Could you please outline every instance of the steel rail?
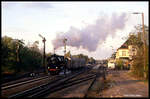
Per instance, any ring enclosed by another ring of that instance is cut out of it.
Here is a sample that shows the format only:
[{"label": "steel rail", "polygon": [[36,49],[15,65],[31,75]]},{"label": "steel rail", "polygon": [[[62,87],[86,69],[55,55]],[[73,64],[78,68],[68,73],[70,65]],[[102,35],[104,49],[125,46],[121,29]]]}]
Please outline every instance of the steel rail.
[{"label": "steel rail", "polygon": [[10,96],[7,98],[14,98],[23,97],[27,97],[37,94],[41,94],[41,93],[46,91],[51,88],[52,88],[65,81],[66,80],[73,78],[73,77],[78,75],[84,71],[82,71],[78,73],[73,74],[75,75],[70,75],[70,76],[66,78],[67,77],[62,77],[52,81],[45,84],[40,85],[40,86],[29,89],[22,92],[20,92],[16,94]]},{"label": "steel rail", "polygon": [[14,84],[26,81],[36,79],[41,77],[45,77],[47,75],[37,75],[39,76],[31,77],[26,77],[15,80],[9,81],[11,82],[2,83],[1,86],[2,87]]},{"label": "steel rail", "polygon": [[[56,89],[50,90],[49,94],[50,93],[52,93],[60,90],[63,89],[67,88],[74,85],[79,84],[86,81],[93,79],[95,79],[96,75],[94,75],[87,78],[81,79],[75,80],[77,81],[68,82],[61,86],[54,88]],[[39,96],[38,95],[38,97],[39,97]]]},{"label": "steel rail", "polygon": [[38,92],[30,96],[27,97],[40,97],[45,95],[49,93],[51,89],[58,87],[58,86],[63,84],[65,82],[79,75],[84,72],[86,71],[82,71],[80,72],[75,74],[68,77],[69,78],[62,79],[58,82],[54,83],[54,84],[47,87],[45,89]]},{"label": "steel rail", "polygon": [[4,86],[4,88],[2,85],[1,89],[4,90],[15,87],[29,83],[33,82],[44,79],[48,78],[48,76],[44,77],[42,77],[34,79],[32,79],[28,81],[23,82],[23,81],[18,83],[12,84],[8,86]]},{"label": "steel rail", "polygon": [[[73,77],[72,77],[69,79],[63,81],[58,84],[55,85],[57,86],[54,86],[47,88],[46,89],[41,91],[41,92],[36,93],[28,97],[31,97],[29,98],[34,97],[43,97],[47,94],[52,93],[57,91],[68,87],[73,85],[78,84],[85,81],[95,78],[97,76],[94,74],[89,76],[88,76],[80,78],[81,79],[78,79],[70,81],[68,80],[71,80]],[[80,74],[76,76],[75,77],[76,77],[80,75]]]}]

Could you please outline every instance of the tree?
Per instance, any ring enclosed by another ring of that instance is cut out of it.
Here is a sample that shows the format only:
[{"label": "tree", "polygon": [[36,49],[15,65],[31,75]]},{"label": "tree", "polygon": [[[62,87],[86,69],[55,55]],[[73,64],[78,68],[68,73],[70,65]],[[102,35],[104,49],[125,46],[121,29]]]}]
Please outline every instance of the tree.
[{"label": "tree", "polygon": [[30,49],[38,52],[40,51],[38,47],[39,41],[37,41],[33,42],[33,43],[30,47]]},{"label": "tree", "polygon": [[143,52],[144,54],[143,46],[144,42],[143,44],[143,36],[141,35],[143,35],[142,31],[143,33],[142,28],[143,28],[142,25],[137,25],[139,26],[135,26],[135,30],[132,34],[131,36],[130,34],[126,42],[127,45],[135,45],[135,46],[137,50],[137,54],[133,60],[131,68],[133,74],[137,75],[139,77],[143,77],[144,75],[143,76],[144,70],[144,58],[146,58],[146,65],[147,63],[146,68],[146,73],[148,78],[148,64],[149,64],[148,59],[149,51],[148,53],[149,48],[148,50],[149,46],[148,48],[149,45],[148,40],[149,42],[148,33],[148,28],[149,27],[145,26],[144,25],[145,31],[144,39],[146,40],[146,50],[145,54],[146,52],[146,57],[144,57]]},{"label": "tree", "polygon": [[48,57],[52,55],[52,53],[50,52],[46,54],[46,57]]},{"label": "tree", "polygon": [[7,72],[12,73],[16,73],[32,71],[38,69],[41,65],[42,54],[40,52],[37,45],[39,43],[35,41],[32,48],[24,45],[24,44],[23,40],[15,39],[14,39],[10,37],[4,36],[3,38],[2,36],[1,45],[2,45],[1,50],[1,63],[2,73],[6,73]]},{"label": "tree", "polygon": [[16,46],[15,45],[17,44],[14,43],[12,38],[5,36],[2,38],[1,45],[2,43],[2,48],[1,53],[2,51],[1,55],[2,59],[1,62],[2,68],[2,72],[7,72],[5,71],[14,73],[15,71],[14,67],[15,69],[16,67],[15,68],[16,62],[16,53],[15,55],[16,49],[15,51]]},{"label": "tree", "polygon": [[22,56],[23,60],[26,65],[26,67],[25,65],[26,69],[30,70],[31,71],[38,69],[41,67],[42,54],[41,54],[39,49],[38,46],[38,41],[35,41],[28,49],[27,45],[22,51]]},{"label": "tree", "polygon": [[92,57],[88,59],[90,60],[88,61],[89,63],[94,64],[96,62],[94,58]]}]

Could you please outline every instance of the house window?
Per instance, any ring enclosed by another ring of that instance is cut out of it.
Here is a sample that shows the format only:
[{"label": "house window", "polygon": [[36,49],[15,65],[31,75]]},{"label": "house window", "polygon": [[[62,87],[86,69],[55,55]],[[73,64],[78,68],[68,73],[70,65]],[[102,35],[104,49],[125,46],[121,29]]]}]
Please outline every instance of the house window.
[{"label": "house window", "polygon": [[132,49],[132,51],[135,51],[135,49]]},{"label": "house window", "polygon": [[122,51],[122,56],[126,56],[126,51]]}]

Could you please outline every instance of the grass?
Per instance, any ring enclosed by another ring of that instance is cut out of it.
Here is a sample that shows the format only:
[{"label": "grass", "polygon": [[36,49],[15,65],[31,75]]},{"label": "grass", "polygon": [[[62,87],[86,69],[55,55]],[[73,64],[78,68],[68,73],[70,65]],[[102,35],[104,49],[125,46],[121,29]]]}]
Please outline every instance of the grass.
[{"label": "grass", "polygon": [[130,71],[129,73],[128,71],[128,75],[135,78],[136,79],[140,80],[145,83],[148,83],[148,79],[144,79],[143,77],[138,77],[137,75]]},{"label": "grass", "polygon": [[144,83],[148,83],[149,82],[148,79],[147,80],[143,80]]}]

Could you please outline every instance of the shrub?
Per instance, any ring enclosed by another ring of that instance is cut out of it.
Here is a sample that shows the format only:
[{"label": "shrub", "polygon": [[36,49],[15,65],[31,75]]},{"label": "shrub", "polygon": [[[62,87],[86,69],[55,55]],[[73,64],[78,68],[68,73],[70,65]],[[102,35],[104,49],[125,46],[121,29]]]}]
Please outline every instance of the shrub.
[{"label": "shrub", "polygon": [[116,63],[116,69],[120,69],[118,70],[123,69],[123,61],[121,60],[117,60]]}]

